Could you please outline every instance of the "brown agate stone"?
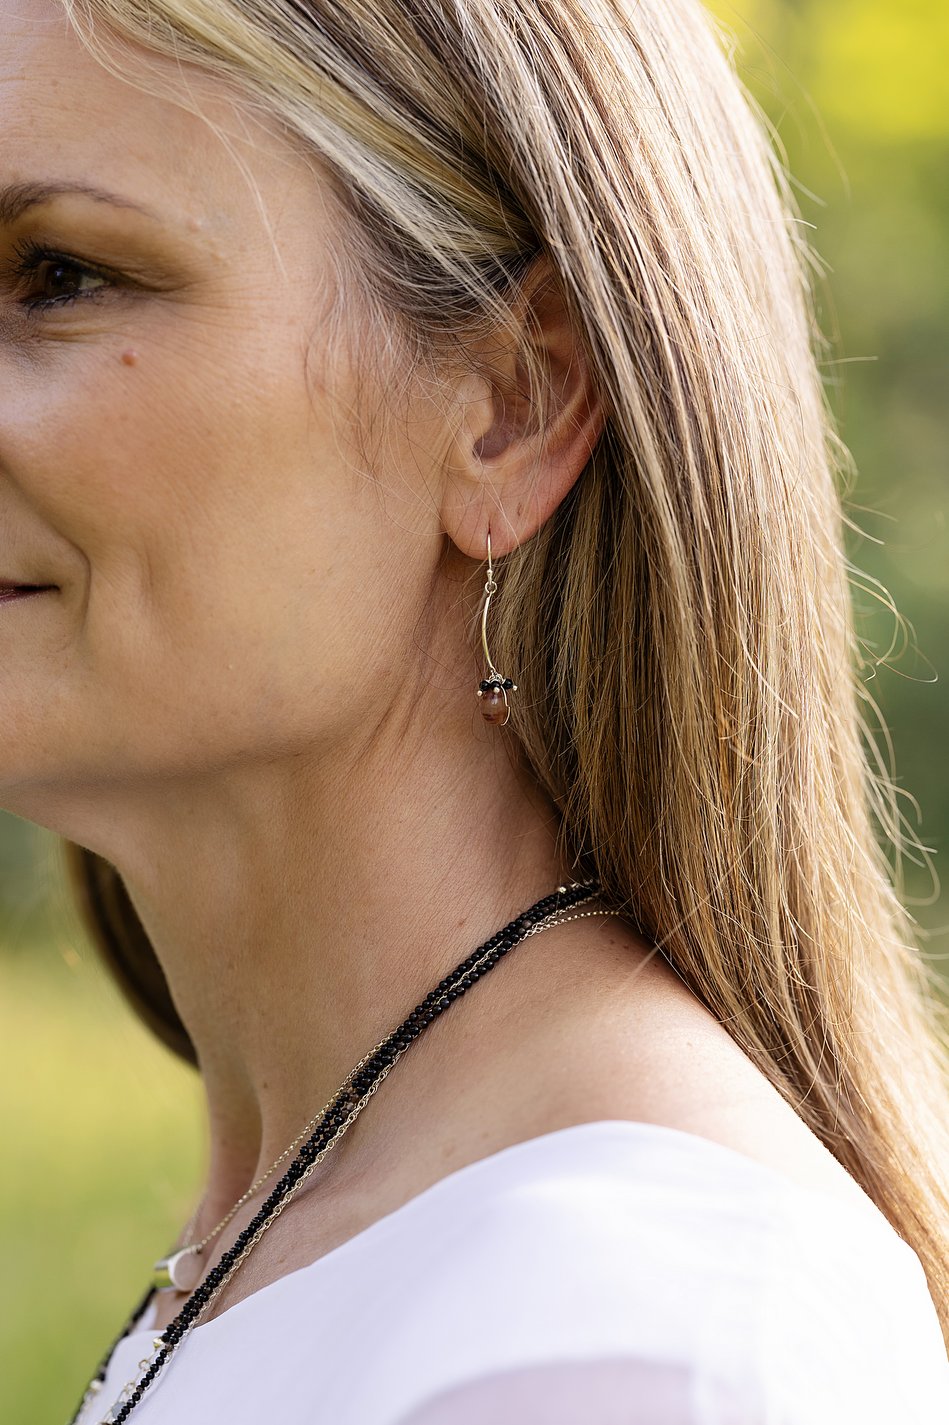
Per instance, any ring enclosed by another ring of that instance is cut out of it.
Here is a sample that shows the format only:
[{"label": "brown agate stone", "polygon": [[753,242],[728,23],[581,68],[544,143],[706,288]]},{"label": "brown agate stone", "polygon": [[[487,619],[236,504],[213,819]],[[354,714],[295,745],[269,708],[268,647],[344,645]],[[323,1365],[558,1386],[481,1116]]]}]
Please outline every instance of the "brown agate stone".
[{"label": "brown agate stone", "polygon": [[494,724],[503,723],[506,718],[508,711],[503,692],[498,689],[492,689],[483,694],[481,700],[481,710],[483,718],[487,723]]}]

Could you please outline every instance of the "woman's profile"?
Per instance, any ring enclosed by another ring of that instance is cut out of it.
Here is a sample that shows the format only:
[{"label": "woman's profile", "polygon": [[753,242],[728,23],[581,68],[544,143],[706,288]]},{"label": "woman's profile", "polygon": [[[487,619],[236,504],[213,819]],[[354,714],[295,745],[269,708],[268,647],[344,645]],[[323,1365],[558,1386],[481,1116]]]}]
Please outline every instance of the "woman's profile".
[{"label": "woman's profile", "polygon": [[705,11],[687,0],[9,0],[2,25],[0,539],[0,803],[64,838],[72,886],[96,945],[137,1013],[202,1076],[209,1144],[206,1178],[175,1243],[142,1243],[143,1295],[91,1374],[74,1422],[385,1425],[826,1425],[936,1422],[949,1408],[949,1159],[945,1028],[933,979],[889,876],[881,839],[899,832],[892,787],[871,758],[843,541],[845,453],[823,395],[807,248],[786,175]]}]

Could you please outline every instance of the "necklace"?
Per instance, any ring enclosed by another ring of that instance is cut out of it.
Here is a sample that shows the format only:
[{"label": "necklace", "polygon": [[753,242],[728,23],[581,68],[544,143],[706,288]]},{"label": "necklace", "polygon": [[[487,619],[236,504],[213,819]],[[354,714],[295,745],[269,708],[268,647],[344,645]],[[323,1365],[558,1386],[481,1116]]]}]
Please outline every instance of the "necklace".
[{"label": "necklace", "polygon": [[[140,1376],[127,1384],[98,1425],[123,1425],[179,1345],[270,1226],[285,1209],[311,1172],[345,1133],[397,1061],[428,1024],[523,939],[569,920],[592,914],[618,915],[617,909],[566,916],[562,913],[597,896],[601,886],[595,878],[563,887],[535,903],[479,947],[442,980],[393,1032],[359,1061],[325,1109],[314,1117],[267,1171],[244,1194],[215,1228],[199,1243],[191,1243],[156,1263],[150,1286],[106,1354],[68,1425],[76,1425],[87,1406],[101,1391],[113,1353],[148,1306],[156,1290],[191,1291],[177,1316],[153,1341],[152,1354],[139,1362]],[[193,1290],[183,1284],[185,1259],[197,1257],[303,1139],[303,1146],[247,1227]],[[190,1220],[185,1235],[189,1235],[198,1210]]]}]

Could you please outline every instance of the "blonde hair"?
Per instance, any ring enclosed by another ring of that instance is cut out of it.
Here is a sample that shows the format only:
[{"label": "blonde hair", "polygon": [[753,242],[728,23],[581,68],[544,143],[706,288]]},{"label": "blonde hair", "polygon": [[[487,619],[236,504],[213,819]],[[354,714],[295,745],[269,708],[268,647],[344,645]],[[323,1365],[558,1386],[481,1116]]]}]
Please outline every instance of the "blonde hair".
[{"label": "blonde hair", "polygon": [[[813,256],[804,240],[784,168],[705,11],[688,0],[273,0],[61,0],[95,57],[125,78],[106,48],[126,41],[217,75],[323,163],[352,229],[340,259],[374,322],[420,364],[479,324],[504,324],[529,263],[545,255],[561,288],[608,413],[603,434],[571,492],[533,538],[498,563],[492,653],[528,693],[514,703],[510,728],[562,815],[562,844],[648,937],[920,1256],[949,1344],[949,1128],[945,1009],[898,892],[900,848],[911,838],[870,731],[864,655],[853,630],[841,494],[850,466],[826,405],[817,358],[824,342],[813,317]],[[152,950],[113,867],[68,843],[70,872],[98,944],[133,1004],[179,1054],[195,1057]],[[543,378],[528,346],[525,356],[539,400]],[[892,871],[881,842],[898,850]]]}]

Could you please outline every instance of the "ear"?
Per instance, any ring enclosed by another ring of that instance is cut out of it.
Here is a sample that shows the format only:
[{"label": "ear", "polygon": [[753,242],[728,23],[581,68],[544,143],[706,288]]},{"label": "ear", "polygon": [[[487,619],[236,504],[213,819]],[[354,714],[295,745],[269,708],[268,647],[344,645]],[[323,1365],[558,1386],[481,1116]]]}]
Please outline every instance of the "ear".
[{"label": "ear", "polygon": [[[469,372],[455,383],[456,425],[445,462],[441,512],[443,527],[461,552],[483,561],[490,527],[492,557],[505,554],[527,540],[559,505],[588,462],[604,423],[603,402],[593,388],[588,363],[569,315],[555,271],[545,254],[535,262],[520,286],[513,308],[513,332],[481,343],[477,353],[490,361],[490,378]],[[547,390],[547,419],[539,420],[538,393],[531,390],[519,351],[523,342],[530,342],[539,358]]]}]

